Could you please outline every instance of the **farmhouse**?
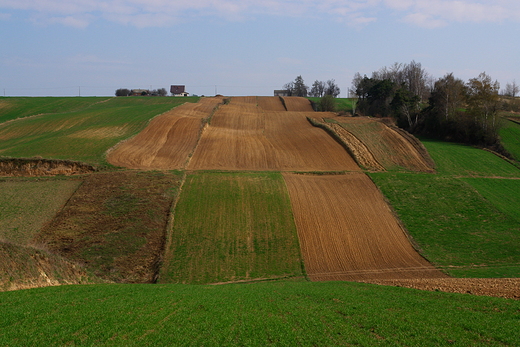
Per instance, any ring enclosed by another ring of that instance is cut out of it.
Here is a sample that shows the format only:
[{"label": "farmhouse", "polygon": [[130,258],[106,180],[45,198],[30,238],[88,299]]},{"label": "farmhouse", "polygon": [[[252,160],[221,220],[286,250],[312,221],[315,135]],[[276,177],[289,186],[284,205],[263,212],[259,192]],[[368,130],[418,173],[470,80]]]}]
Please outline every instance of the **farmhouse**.
[{"label": "farmhouse", "polygon": [[185,85],[171,85],[170,89],[170,93],[174,96],[189,96],[189,92],[188,94],[185,90]]},{"label": "farmhouse", "polygon": [[274,90],[274,96],[279,96],[283,97],[287,96],[291,96],[289,90]]}]

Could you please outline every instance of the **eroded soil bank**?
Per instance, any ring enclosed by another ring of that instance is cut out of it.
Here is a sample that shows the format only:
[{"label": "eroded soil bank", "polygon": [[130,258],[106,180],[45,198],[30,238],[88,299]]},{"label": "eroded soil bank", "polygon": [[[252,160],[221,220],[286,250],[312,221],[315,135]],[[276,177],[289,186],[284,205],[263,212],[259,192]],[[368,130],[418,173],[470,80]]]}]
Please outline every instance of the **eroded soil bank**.
[{"label": "eroded soil bank", "polygon": [[21,177],[44,176],[67,175],[65,176],[91,173],[97,170],[96,168],[88,164],[66,160],[60,160],[37,158],[7,158],[3,159],[0,159],[0,176]]}]

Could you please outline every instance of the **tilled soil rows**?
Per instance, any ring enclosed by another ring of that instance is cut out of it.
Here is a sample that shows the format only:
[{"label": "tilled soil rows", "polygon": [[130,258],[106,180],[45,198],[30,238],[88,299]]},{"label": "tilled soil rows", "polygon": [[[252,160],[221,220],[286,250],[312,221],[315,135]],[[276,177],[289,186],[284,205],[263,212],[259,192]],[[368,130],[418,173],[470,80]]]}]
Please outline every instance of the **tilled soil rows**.
[{"label": "tilled soil rows", "polygon": [[342,280],[357,281],[373,279],[420,278],[442,278],[448,277],[432,266],[415,251],[403,230],[387,205],[379,191],[370,179],[364,173],[352,173],[344,175],[305,175],[286,173],[284,175],[289,191],[307,274],[312,281]]},{"label": "tilled soil rows", "polygon": [[222,102],[223,98],[204,98],[195,104],[187,103],[177,107],[172,110],[153,119],[147,127],[135,137],[118,145],[107,157],[108,162],[114,165],[134,169],[179,169],[184,168],[190,155],[196,147],[202,128],[204,120],[210,117],[215,108]]},{"label": "tilled soil rows", "polygon": [[333,119],[339,124],[331,124],[332,128],[337,131],[340,136],[344,137],[350,133],[362,142],[366,146],[367,156],[373,156],[378,163],[382,165],[387,169],[405,168],[412,171],[430,172],[434,172],[434,164],[427,152],[416,138],[402,130],[398,131],[382,122],[373,119],[362,117],[334,117]]},{"label": "tilled soil rows", "polygon": [[323,171],[349,170],[360,171],[359,167],[347,152],[323,130],[312,126],[307,120],[305,112],[267,111],[246,100],[233,98],[230,104],[221,106],[212,118],[210,126],[205,129],[199,144],[188,166],[189,170],[278,170]]}]

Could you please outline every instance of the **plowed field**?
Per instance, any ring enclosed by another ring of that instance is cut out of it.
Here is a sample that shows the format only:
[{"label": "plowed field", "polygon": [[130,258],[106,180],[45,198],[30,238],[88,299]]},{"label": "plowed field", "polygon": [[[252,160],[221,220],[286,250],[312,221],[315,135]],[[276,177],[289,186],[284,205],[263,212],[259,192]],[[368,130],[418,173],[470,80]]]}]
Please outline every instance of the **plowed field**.
[{"label": "plowed field", "polygon": [[344,175],[318,176],[292,174],[286,173],[284,176],[289,190],[306,270],[310,279],[315,281],[326,280],[344,280],[355,281],[373,279],[420,278],[441,278],[446,276],[428,263],[414,249],[377,188],[364,173],[352,173]]},{"label": "plowed field", "polygon": [[297,97],[283,97],[283,98],[287,111],[309,112],[314,112],[314,110],[309,100],[305,98]]},{"label": "plowed field", "polygon": [[189,156],[194,150],[202,130],[203,120],[209,117],[217,105],[222,102],[222,98],[202,98],[198,103],[194,104],[187,103],[153,119],[143,131],[133,138],[118,145],[107,157],[108,162],[114,165],[135,169],[177,169],[184,168]]},{"label": "plowed field", "polygon": [[413,171],[432,172],[434,169],[433,162],[420,142],[408,134],[402,134],[381,122],[373,119],[362,117],[335,117],[332,119],[339,124],[331,124],[334,129],[342,136],[341,132],[346,130],[362,142],[370,153],[366,153],[366,157],[373,156],[378,163],[382,165],[388,170],[403,168]]},{"label": "plowed field", "polygon": [[[308,171],[361,170],[346,151],[323,130],[312,126],[307,120],[305,112],[267,111],[251,103],[237,102],[234,97],[231,103],[220,107],[212,118],[211,125],[206,128],[188,167],[191,170],[296,170]],[[276,97],[269,108],[276,108]]]}]

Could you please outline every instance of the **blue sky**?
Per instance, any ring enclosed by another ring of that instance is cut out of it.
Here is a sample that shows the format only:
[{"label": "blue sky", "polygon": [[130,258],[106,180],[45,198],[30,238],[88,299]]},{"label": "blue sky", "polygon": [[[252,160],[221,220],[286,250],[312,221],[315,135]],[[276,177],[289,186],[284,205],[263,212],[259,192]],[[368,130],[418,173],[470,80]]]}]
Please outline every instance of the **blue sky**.
[{"label": "blue sky", "polygon": [[206,95],[269,95],[300,74],[309,86],[316,80],[335,79],[345,98],[355,72],[368,75],[382,67],[398,63],[419,62],[433,77],[438,78],[449,72],[466,81],[483,71],[500,82],[502,88],[513,80],[520,83],[520,1],[516,0],[209,0],[178,1],[171,0],[0,0],[0,95],[12,96],[113,95],[116,88],[168,88],[172,84],[185,84],[191,94]]}]

